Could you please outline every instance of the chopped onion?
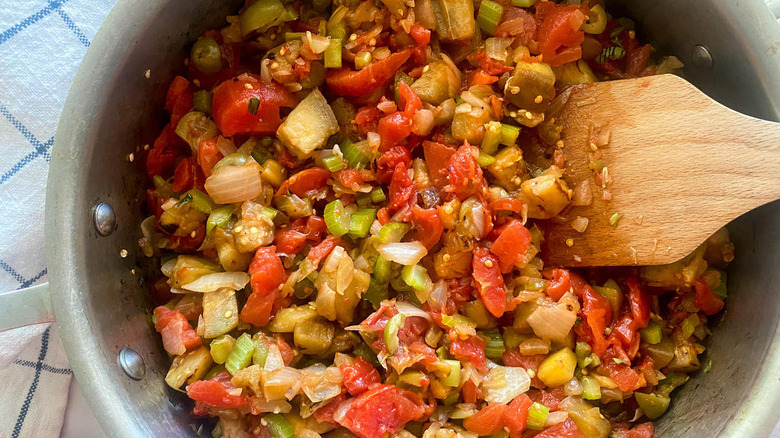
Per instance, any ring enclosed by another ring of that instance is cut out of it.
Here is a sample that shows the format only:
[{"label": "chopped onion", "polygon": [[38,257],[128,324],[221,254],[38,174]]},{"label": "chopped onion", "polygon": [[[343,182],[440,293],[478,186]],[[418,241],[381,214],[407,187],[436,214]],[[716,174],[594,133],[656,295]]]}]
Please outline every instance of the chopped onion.
[{"label": "chopped onion", "polygon": [[329,47],[330,43],[330,38],[314,34],[313,35],[310,31],[306,31],[305,36],[305,40],[308,44],[312,51],[312,52],[317,54],[322,53]]},{"label": "chopped onion", "polygon": [[566,396],[577,396],[583,393],[583,388],[579,380],[575,376],[565,385],[563,391]]},{"label": "chopped onion", "polygon": [[473,107],[480,108],[483,110],[489,109],[488,104],[468,90],[461,93],[461,97],[465,102],[469,104]]},{"label": "chopped onion", "polygon": [[190,283],[181,286],[182,289],[194,292],[213,292],[220,288],[228,288],[234,290],[238,290],[243,289],[250,280],[250,276],[244,272],[218,272],[220,273],[207,274],[202,276]]},{"label": "chopped onion", "polygon": [[454,116],[457,105],[454,99],[450,98],[441,103],[438,107],[436,107],[437,110],[434,114],[434,125],[438,126],[440,125],[449,124],[452,120]]},{"label": "chopped onion", "polygon": [[381,145],[381,137],[378,133],[370,131],[367,134],[367,136],[368,144],[372,151],[378,151]]},{"label": "chopped onion", "polygon": [[269,83],[272,81],[272,76],[270,70],[269,64],[271,63],[271,59],[264,59],[261,61],[260,70],[261,74],[260,74],[262,82]]},{"label": "chopped onion", "polygon": [[587,206],[592,204],[593,200],[593,196],[592,189],[590,185],[589,179],[585,179],[574,188],[573,198],[573,206]]},{"label": "chopped onion", "polygon": [[567,292],[556,304],[542,304],[530,314],[527,320],[536,335],[543,339],[558,342],[563,342],[576,321],[578,311],[580,307],[577,299]]},{"label": "chopped onion", "polygon": [[586,229],[589,223],[589,221],[586,217],[577,216],[570,224],[572,228],[579,232],[579,233],[583,233]]},{"label": "chopped onion", "polygon": [[397,110],[397,106],[395,102],[391,100],[382,100],[376,105],[379,110],[386,114],[390,114],[396,112]]},{"label": "chopped onion", "polygon": [[301,388],[311,402],[316,403],[336,397],[341,393],[341,387],[342,377],[338,367],[326,367],[321,364],[316,364],[301,370],[301,380],[302,384]]},{"label": "chopped onion", "polygon": [[219,151],[223,156],[227,156],[231,154],[236,153],[238,149],[236,147],[230,139],[226,139],[225,137],[219,136],[217,140],[217,147]]},{"label": "chopped onion", "polygon": [[503,62],[505,62],[508,55],[507,48],[512,44],[514,40],[510,38],[503,38],[491,37],[486,40],[485,43],[486,54],[491,58]]},{"label": "chopped onion", "polygon": [[407,302],[401,301],[397,301],[395,306],[399,313],[404,314],[407,318],[415,316],[421,317],[431,322],[433,321],[431,316],[426,312],[413,304]]},{"label": "chopped onion", "polygon": [[561,410],[559,411],[554,411],[549,413],[545,421],[545,427],[549,427],[557,424],[565,422],[568,418],[568,412]]},{"label": "chopped onion", "polygon": [[550,341],[537,338],[530,338],[525,340],[518,346],[518,350],[521,354],[526,355],[530,355],[545,354],[549,353],[550,347]]},{"label": "chopped onion", "polygon": [[268,343],[268,352],[265,364],[264,365],[263,370],[271,372],[279,369],[284,367],[284,362],[279,349],[275,343]]},{"label": "chopped onion", "polygon": [[343,421],[352,404],[357,398],[351,398],[341,403],[334,413],[334,420],[339,423]]},{"label": "chopped onion", "polygon": [[426,248],[420,241],[415,241],[413,242],[391,243],[380,244],[377,248],[378,251],[386,260],[398,263],[404,265],[413,265],[419,262],[428,253]]},{"label": "chopped onion", "polygon": [[448,290],[445,280],[440,280],[434,284],[427,301],[433,310],[441,310],[446,304],[448,296]]},{"label": "chopped onion", "polygon": [[529,390],[531,380],[524,368],[520,367],[509,367],[493,365],[481,386],[485,396],[485,400],[490,403],[497,403],[506,404],[510,402],[515,398]]},{"label": "chopped onion", "polygon": [[415,112],[413,117],[412,132],[417,135],[424,136],[428,135],[432,131],[434,124],[434,119],[433,112],[429,110],[425,109],[420,109]]},{"label": "chopped onion", "polygon": [[292,406],[285,400],[266,401],[263,396],[256,396],[254,397],[250,397],[250,412],[255,415],[263,413],[288,413],[292,410]]},{"label": "chopped onion", "polygon": [[161,272],[167,277],[171,277],[173,274],[175,266],[177,262],[177,258],[172,258],[174,259],[169,260],[161,266]]},{"label": "chopped onion", "polygon": [[300,390],[301,386],[301,372],[294,368],[285,366],[273,372],[264,374],[262,379],[263,393],[269,401],[278,400],[284,398],[290,400],[296,396]]},{"label": "chopped onion", "polygon": [[262,192],[261,168],[257,162],[253,160],[249,160],[246,165],[238,166],[224,166],[219,168],[206,179],[205,186],[206,190],[216,204],[227,204],[246,201],[257,198]]}]

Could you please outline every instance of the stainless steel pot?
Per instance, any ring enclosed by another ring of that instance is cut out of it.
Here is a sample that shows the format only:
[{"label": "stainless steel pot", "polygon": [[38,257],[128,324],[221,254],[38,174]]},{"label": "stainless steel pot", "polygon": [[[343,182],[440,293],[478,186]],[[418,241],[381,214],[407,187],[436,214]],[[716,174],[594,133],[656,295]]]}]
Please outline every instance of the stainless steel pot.
[{"label": "stainless steel pot", "polygon": [[[63,112],[52,155],[46,210],[46,246],[50,285],[0,295],[0,329],[53,318],[52,305],[75,374],[92,409],[109,437],[165,436],[170,437],[194,436],[186,400],[166,388],[163,379],[169,363],[157,336],[147,323],[148,308],[136,246],[142,213],[144,179],[139,162],[127,158],[152,141],[160,127],[161,109],[167,84],[182,67],[185,46],[206,29],[223,24],[223,17],[236,9],[241,1],[119,0],[95,39],[79,70]],[[777,298],[780,270],[780,203],[773,203],[742,217],[729,226],[738,252],[729,276],[730,295],[723,318],[715,322],[708,355],[712,360],[711,372],[697,374],[676,396],[669,413],[657,423],[657,437],[766,437],[780,416],[780,302]],[[775,121],[780,115],[780,28],[761,0],[658,0],[613,2],[633,16],[657,47],[684,60],[686,77],[710,95],[736,110]]]}]

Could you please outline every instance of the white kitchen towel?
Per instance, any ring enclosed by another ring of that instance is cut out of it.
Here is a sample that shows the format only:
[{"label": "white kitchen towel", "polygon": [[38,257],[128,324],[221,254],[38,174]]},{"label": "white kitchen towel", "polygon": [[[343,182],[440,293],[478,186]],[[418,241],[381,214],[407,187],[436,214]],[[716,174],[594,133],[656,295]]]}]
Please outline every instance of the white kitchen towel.
[{"label": "white kitchen towel", "polygon": [[[0,293],[45,282],[44,239],[43,235],[45,186],[54,135],[63,105],[75,73],[91,41],[115,0],[2,0],[0,4],[0,200],[4,213],[0,218]],[[38,325],[0,333],[0,438],[53,438],[59,436],[68,395],[71,373],[55,325]]]}]

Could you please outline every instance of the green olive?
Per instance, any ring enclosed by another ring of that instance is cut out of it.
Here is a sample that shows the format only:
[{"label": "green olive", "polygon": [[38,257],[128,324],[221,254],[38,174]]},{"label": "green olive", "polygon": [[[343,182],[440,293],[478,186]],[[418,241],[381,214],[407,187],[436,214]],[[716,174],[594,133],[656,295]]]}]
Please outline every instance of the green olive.
[{"label": "green olive", "polygon": [[220,49],[216,41],[212,38],[201,38],[193,45],[190,58],[196,68],[200,71],[207,74],[212,74],[216,73],[222,69],[222,63]]}]

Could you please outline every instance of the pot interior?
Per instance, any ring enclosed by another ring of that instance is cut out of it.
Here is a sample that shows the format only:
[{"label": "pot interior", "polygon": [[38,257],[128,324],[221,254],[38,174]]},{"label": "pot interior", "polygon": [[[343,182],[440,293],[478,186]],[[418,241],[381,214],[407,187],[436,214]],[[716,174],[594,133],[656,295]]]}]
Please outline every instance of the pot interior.
[{"label": "pot interior", "polygon": [[[183,68],[184,50],[206,29],[223,25],[225,15],[235,12],[242,2],[120,0],[102,27],[78,73],[62,116],[53,153],[47,200],[47,249],[54,306],[73,369],[95,414],[109,437],[153,436],[180,437],[197,436],[185,397],[169,389],[163,381],[169,363],[158,336],[150,327],[142,256],[137,250],[144,195],[143,159],[128,160],[128,153],[140,158],[144,144],[151,144],[162,127],[164,98],[168,83]],[[676,394],[669,413],[657,422],[657,437],[716,436],[752,436],[768,432],[777,420],[777,382],[767,377],[780,362],[778,326],[780,319],[780,300],[774,299],[775,285],[780,284],[780,203],[771,204],[740,218],[729,226],[738,253],[729,273],[729,298],[724,316],[714,324],[706,361],[712,359],[711,372],[698,374]],[[775,121],[780,113],[780,64],[774,43],[780,36],[773,18],[759,0],[740,2],[739,9],[730,0],[686,2],[662,0],[651,2],[618,2],[662,52],[678,56],[686,65],[684,75],[711,96],[736,110]],[[91,207],[98,202],[108,202],[116,211],[118,229],[108,237],[98,235],[91,221]],[[128,378],[117,364],[118,351],[129,346],[142,355],[146,365],[146,377],[138,382]],[[711,69],[694,56],[697,44],[708,48],[713,60]],[[129,252],[126,258],[119,257],[121,248]]]}]

